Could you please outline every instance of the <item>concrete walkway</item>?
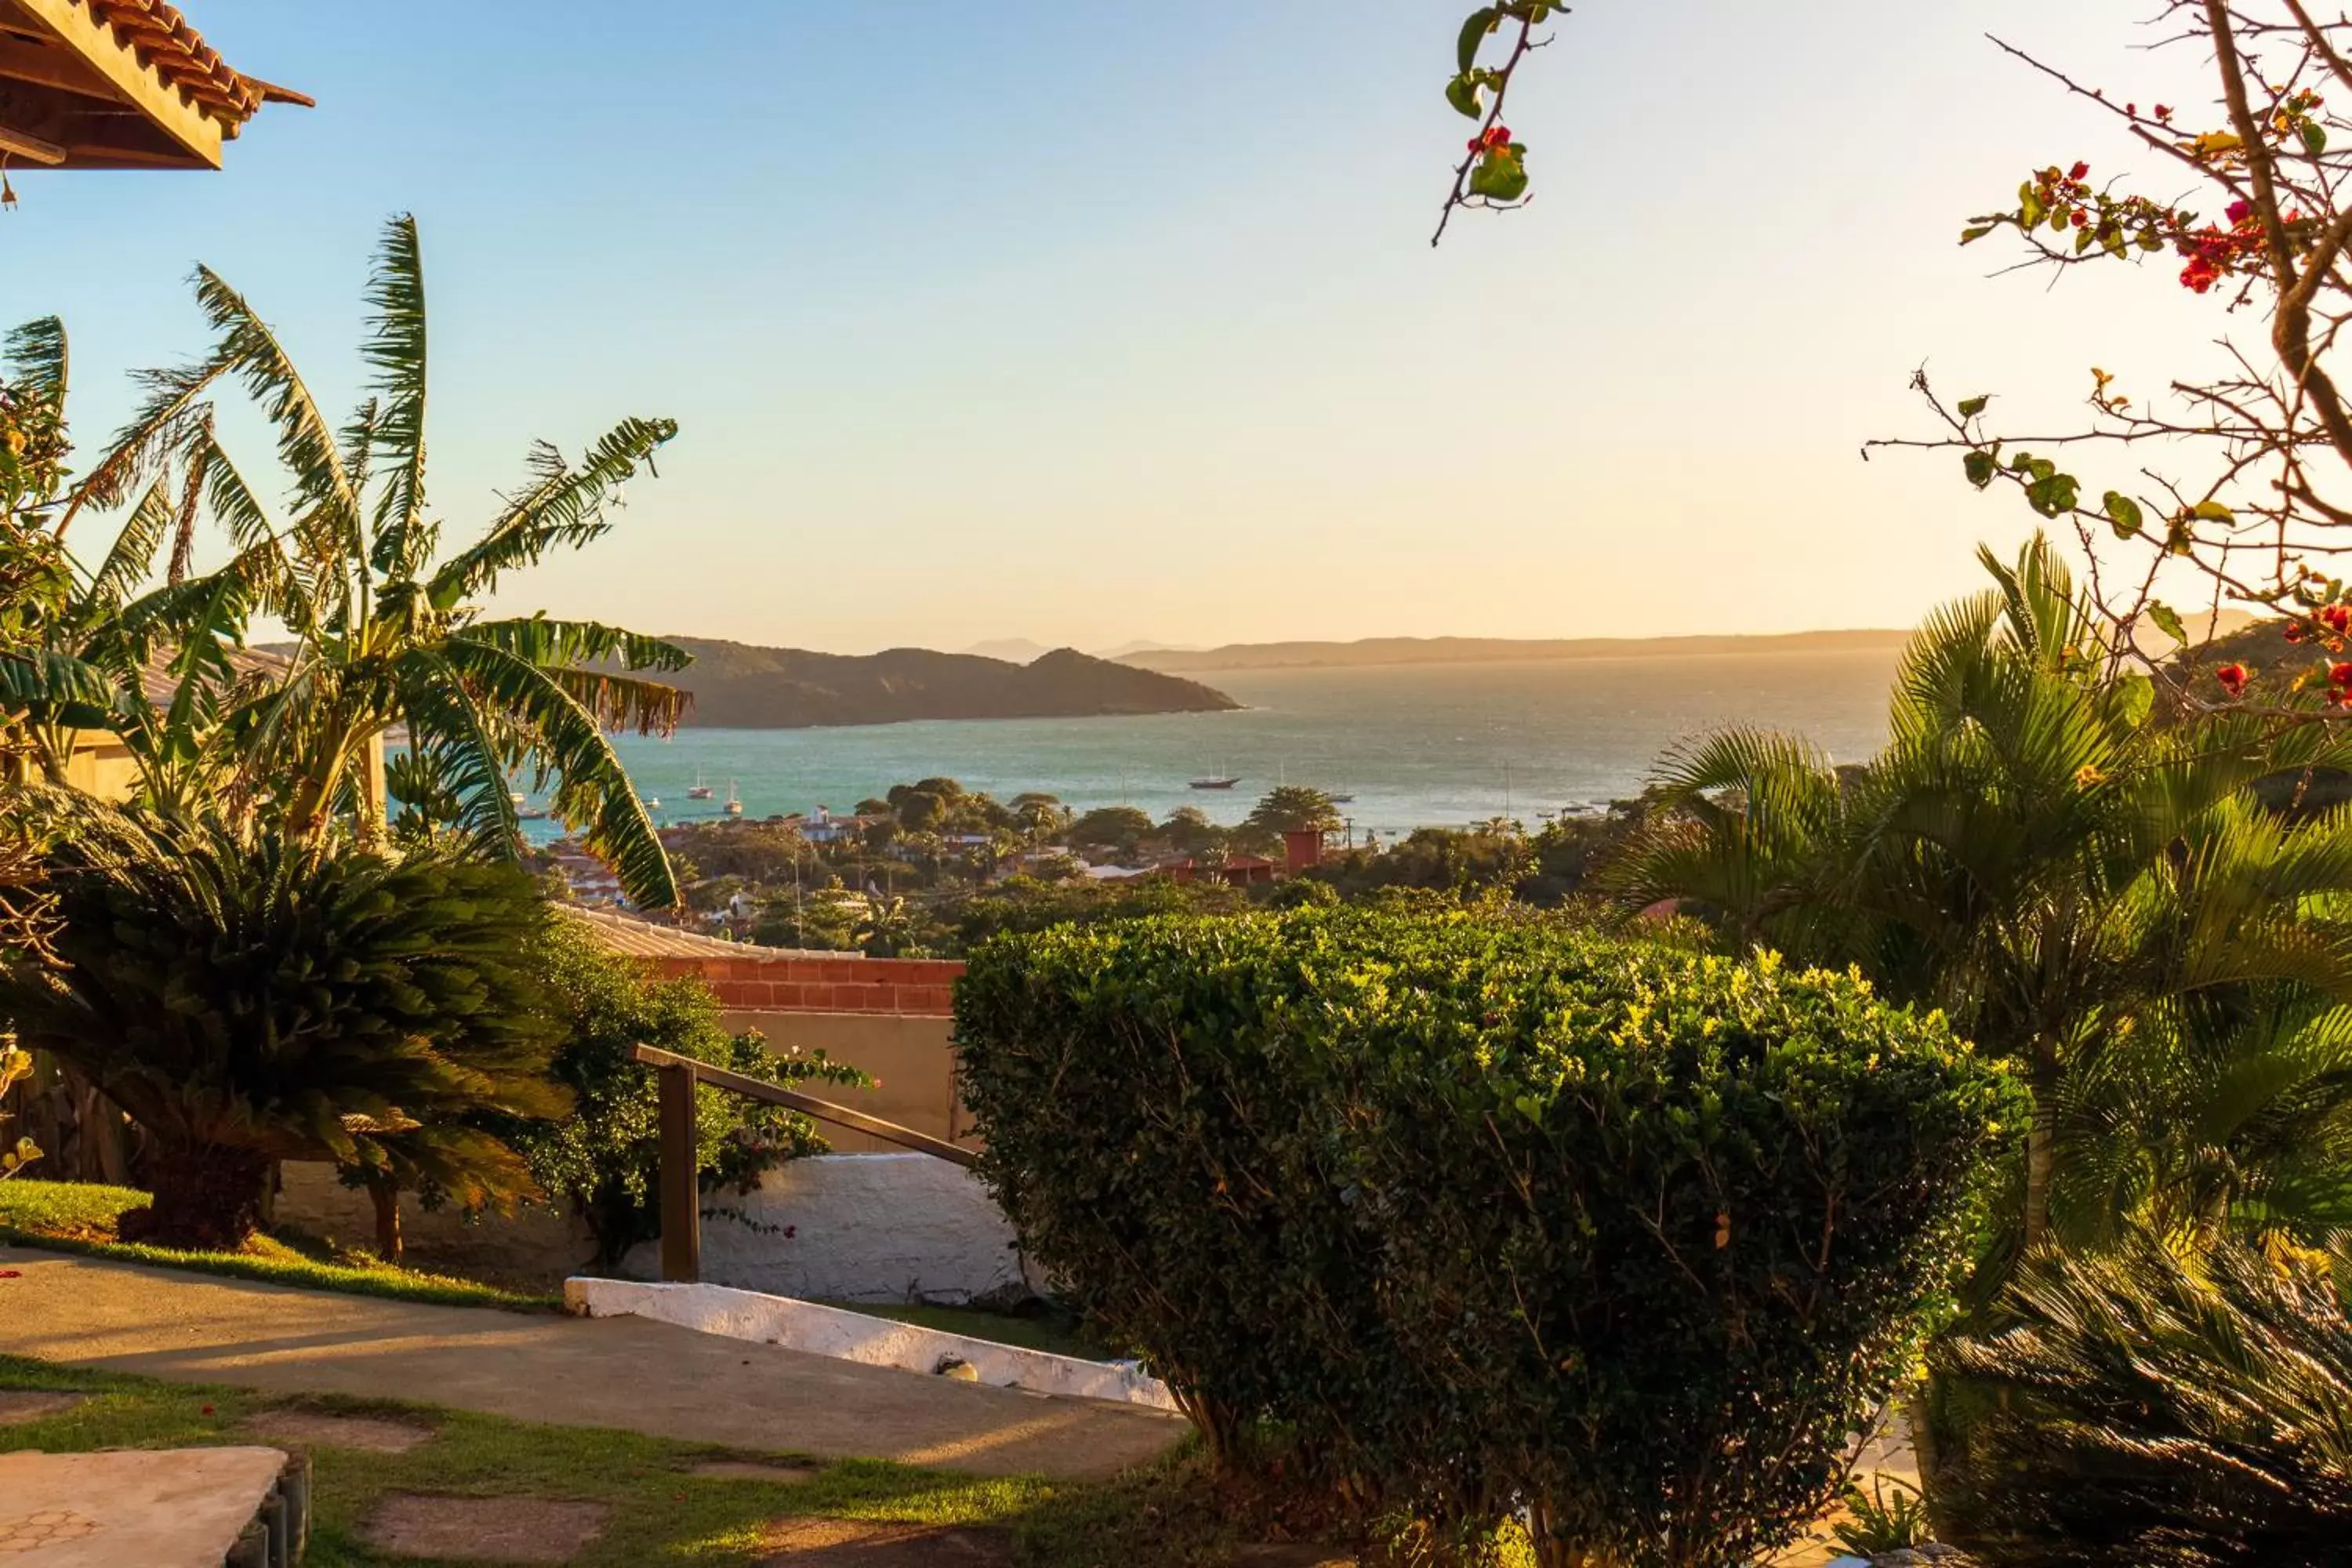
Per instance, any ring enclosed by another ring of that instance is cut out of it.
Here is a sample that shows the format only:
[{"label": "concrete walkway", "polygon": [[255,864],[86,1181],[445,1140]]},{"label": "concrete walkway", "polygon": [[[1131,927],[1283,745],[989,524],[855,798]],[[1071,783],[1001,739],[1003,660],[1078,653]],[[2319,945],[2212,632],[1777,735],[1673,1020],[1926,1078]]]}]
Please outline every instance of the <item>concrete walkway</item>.
[{"label": "concrete walkway", "polygon": [[409,1303],[308,1290],[3,1247],[0,1263],[22,1276],[0,1280],[0,1352],[187,1383],[212,1382],[282,1394],[322,1393],[420,1402],[551,1424],[611,1427],[740,1448],[880,1458],[976,1474],[1100,1478],[1158,1456],[1185,1432],[1181,1419],[1135,1406],[1045,1396],[834,1360],[630,1318],[588,1320]]}]

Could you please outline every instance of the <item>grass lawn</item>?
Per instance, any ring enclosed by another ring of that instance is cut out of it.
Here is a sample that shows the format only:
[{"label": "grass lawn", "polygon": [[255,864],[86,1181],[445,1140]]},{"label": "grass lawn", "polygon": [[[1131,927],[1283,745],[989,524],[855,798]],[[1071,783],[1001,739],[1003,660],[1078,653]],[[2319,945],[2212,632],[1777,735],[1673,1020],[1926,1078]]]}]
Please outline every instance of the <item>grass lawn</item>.
[{"label": "grass lawn", "polygon": [[134,1189],[18,1178],[0,1183],[0,1239],[30,1247],[288,1285],[443,1304],[536,1310],[555,1307],[555,1298],[516,1292],[460,1279],[394,1268],[362,1255],[323,1257],[266,1236],[256,1236],[243,1251],[235,1254],[193,1252],[115,1241],[116,1219],[123,1210],[146,1205],[149,1195]]},{"label": "grass lawn", "polygon": [[1202,1482],[1197,1460],[1184,1455],[1117,1482],[1094,1486],[970,1478],[862,1460],[835,1462],[807,1481],[704,1478],[688,1473],[698,1461],[746,1455],[620,1432],[537,1425],[433,1407],[324,1398],[293,1401],[221,1387],[173,1384],[0,1355],[0,1389],[70,1390],[91,1395],[75,1408],[0,1429],[0,1450],[77,1451],[115,1447],[178,1447],[255,1441],[240,1426],[253,1414],[283,1407],[403,1418],[432,1428],[430,1440],[400,1454],[313,1447],[315,1527],[310,1568],[377,1568],[415,1560],[383,1555],[362,1543],[359,1529],[379,1500],[392,1492],[601,1501],[611,1510],[603,1535],[573,1562],[580,1568],[640,1568],[651,1564],[745,1568],[762,1560],[771,1525],[803,1516],[1001,1529],[1023,1568],[1092,1568],[1113,1561],[1132,1568],[1198,1568],[1233,1561],[1236,1547],[1254,1539]]}]

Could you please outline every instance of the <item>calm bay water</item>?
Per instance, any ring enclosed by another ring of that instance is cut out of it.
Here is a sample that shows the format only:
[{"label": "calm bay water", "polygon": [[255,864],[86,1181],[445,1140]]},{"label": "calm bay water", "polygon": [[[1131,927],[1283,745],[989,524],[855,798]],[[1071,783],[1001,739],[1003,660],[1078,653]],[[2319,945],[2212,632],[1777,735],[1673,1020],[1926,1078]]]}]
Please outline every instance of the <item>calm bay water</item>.
[{"label": "calm bay water", "polygon": [[[1505,814],[1536,826],[1540,812],[1602,803],[1637,792],[1669,746],[1711,729],[1741,722],[1802,733],[1840,762],[1861,760],[1884,742],[1885,700],[1896,654],[1883,650],[1338,669],[1222,671],[1202,678],[1249,707],[1234,713],[1094,719],[933,722],[791,731],[686,730],[668,742],[624,736],[620,750],[642,793],[659,799],[665,822],[716,816],[732,781],[751,818],[825,805],[843,813],[895,784],[942,773],[1005,799],[1026,789],[1051,793],[1076,808],[1130,803],[1160,817],[1180,805],[1195,805],[1221,822],[1237,822],[1265,790],[1285,780],[1356,797],[1342,809],[1357,828],[1389,836],[1420,826],[1458,826]],[[1186,781],[1207,773],[1239,777],[1232,792],[1192,792]],[[688,802],[686,791],[698,774],[717,791],[712,802]]]}]

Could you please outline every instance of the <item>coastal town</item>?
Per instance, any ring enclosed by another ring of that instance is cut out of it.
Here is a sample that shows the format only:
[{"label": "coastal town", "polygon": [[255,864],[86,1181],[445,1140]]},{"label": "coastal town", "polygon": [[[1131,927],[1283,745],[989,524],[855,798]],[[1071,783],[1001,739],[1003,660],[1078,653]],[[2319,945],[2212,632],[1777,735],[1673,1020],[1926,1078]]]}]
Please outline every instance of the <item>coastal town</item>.
[{"label": "coastal town", "polygon": [[2352,1561],[2352,461],[2351,19],[2292,0],[1685,6],[962,6],[321,5],[311,0],[0,1],[0,1563],[38,1568],[2346,1568]]}]

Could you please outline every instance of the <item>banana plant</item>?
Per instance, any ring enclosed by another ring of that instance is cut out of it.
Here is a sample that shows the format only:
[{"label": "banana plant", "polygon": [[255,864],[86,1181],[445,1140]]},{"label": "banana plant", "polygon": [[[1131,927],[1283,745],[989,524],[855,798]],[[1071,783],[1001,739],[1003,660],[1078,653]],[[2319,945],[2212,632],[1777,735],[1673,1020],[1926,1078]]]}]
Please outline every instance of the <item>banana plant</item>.
[{"label": "banana plant", "polygon": [[[492,616],[480,602],[512,574],[603,536],[620,489],[677,431],[667,419],[626,418],[572,460],[545,443],[533,447],[526,481],[464,548],[441,552],[442,522],[426,498],[427,310],[416,224],[405,215],[387,223],[367,289],[370,395],[341,426],[331,424],[278,337],[244,297],[210,268],[198,268],[195,295],[215,337],[211,353],[188,365],[148,373],[146,399],[73,495],[57,528],[62,537],[83,511],[123,506],[147,488],[133,514],[184,539],[200,513],[208,513],[245,547],[229,567],[166,585],[164,609],[187,621],[205,605],[268,610],[288,626],[293,647],[281,667],[243,690],[201,649],[182,672],[187,705],[163,704],[158,729],[184,751],[199,715],[235,742],[247,784],[301,844],[346,829],[365,845],[387,833],[381,743],[395,731],[457,816],[446,825],[485,852],[511,858],[520,843],[510,781],[519,769],[554,783],[553,805],[615,869],[629,897],[648,908],[675,902],[676,882],[661,843],[609,740],[613,731],[667,732],[688,710],[688,693],[639,674],[683,669],[690,657],[670,643],[593,621]],[[274,517],[215,432],[213,395],[240,384],[269,425],[286,482],[285,517]],[[161,484],[175,469],[184,488],[176,511]]]}]

